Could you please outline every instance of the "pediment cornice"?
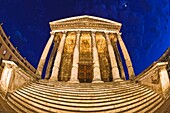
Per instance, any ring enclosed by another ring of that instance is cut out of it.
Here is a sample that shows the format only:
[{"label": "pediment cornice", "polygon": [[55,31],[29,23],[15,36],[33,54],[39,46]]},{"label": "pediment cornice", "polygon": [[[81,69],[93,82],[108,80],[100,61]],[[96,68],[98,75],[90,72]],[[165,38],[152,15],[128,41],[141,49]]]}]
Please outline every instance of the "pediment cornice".
[{"label": "pediment cornice", "polygon": [[85,16],[80,16],[72,17],[64,19],[62,19],[55,21],[50,22],[50,26],[52,31],[54,30],[75,29],[79,28],[84,29],[100,29],[107,30],[120,31],[121,25],[121,23],[120,23],[106,19],[101,18],[99,17],[84,15]]}]

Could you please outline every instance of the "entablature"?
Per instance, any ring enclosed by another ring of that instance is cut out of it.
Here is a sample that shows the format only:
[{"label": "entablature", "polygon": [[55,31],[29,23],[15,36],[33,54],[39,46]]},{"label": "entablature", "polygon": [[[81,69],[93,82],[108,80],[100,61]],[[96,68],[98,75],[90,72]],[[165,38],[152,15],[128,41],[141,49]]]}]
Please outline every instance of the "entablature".
[{"label": "entablature", "polygon": [[98,32],[109,33],[120,34],[120,32],[118,31],[109,30],[95,29],[80,29],[76,28],[78,29],[69,29],[57,30],[59,29],[51,31],[51,33],[55,33],[53,34],[58,33],[60,33],[65,31],[68,32],[78,32],[76,31],[85,32]]}]

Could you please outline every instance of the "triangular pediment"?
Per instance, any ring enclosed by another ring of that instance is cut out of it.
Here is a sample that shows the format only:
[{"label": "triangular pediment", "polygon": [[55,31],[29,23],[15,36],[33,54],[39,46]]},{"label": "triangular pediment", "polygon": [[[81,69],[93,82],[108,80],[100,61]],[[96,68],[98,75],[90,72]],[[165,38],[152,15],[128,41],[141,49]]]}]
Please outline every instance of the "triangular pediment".
[{"label": "triangular pediment", "polygon": [[120,23],[110,20],[98,17],[86,15],[82,15],[84,16],[77,16],[68,18],[62,19],[55,21],[50,22],[50,24],[58,24],[56,23],[60,24],[65,23],[69,23],[84,22],[88,22],[99,23],[103,23],[104,25],[104,23],[108,24],[112,24],[121,26],[121,23]]},{"label": "triangular pediment", "polygon": [[50,27],[52,31],[61,30],[82,29],[87,29],[85,30],[90,29],[103,30],[120,31],[121,25],[122,24],[111,20],[110,20],[98,17],[93,16],[83,15],[84,16],[79,16],[71,17],[67,18],[54,21],[50,22]]}]

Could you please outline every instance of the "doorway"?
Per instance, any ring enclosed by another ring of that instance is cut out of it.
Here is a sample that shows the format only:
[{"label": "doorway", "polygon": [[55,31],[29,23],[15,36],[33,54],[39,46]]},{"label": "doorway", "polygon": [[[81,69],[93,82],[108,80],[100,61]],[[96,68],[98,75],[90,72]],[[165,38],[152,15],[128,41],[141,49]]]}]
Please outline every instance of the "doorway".
[{"label": "doorway", "polygon": [[79,70],[78,68],[79,75],[78,73],[78,78],[81,84],[82,83],[92,83],[93,77],[93,68],[91,67],[94,67],[90,64],[79,64]]}]

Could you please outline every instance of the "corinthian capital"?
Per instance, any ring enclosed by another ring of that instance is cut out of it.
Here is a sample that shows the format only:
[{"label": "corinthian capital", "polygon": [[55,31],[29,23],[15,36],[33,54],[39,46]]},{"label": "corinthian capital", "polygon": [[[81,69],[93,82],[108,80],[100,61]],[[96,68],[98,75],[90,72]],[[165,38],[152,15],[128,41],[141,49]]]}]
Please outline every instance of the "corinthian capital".
[{"label": "corinthian capital", "polygon": [[117,34],[118,36],[122,36],[120,35],[123,33],[119,32]]},{"label": "corinthian capital", "polygon": [[110,33],[106,31],[104,32],[106,37],[110,37],[109,36]]},{"label": "corinthian capital", "polygon": [[50,32],[51,36],[55,36],[56,32]]},{"label": "corinthian capital", "polygon": [[78,36],[81,35],[81,31],[77,30],[79,31],[76,31],[76,35]]}]

